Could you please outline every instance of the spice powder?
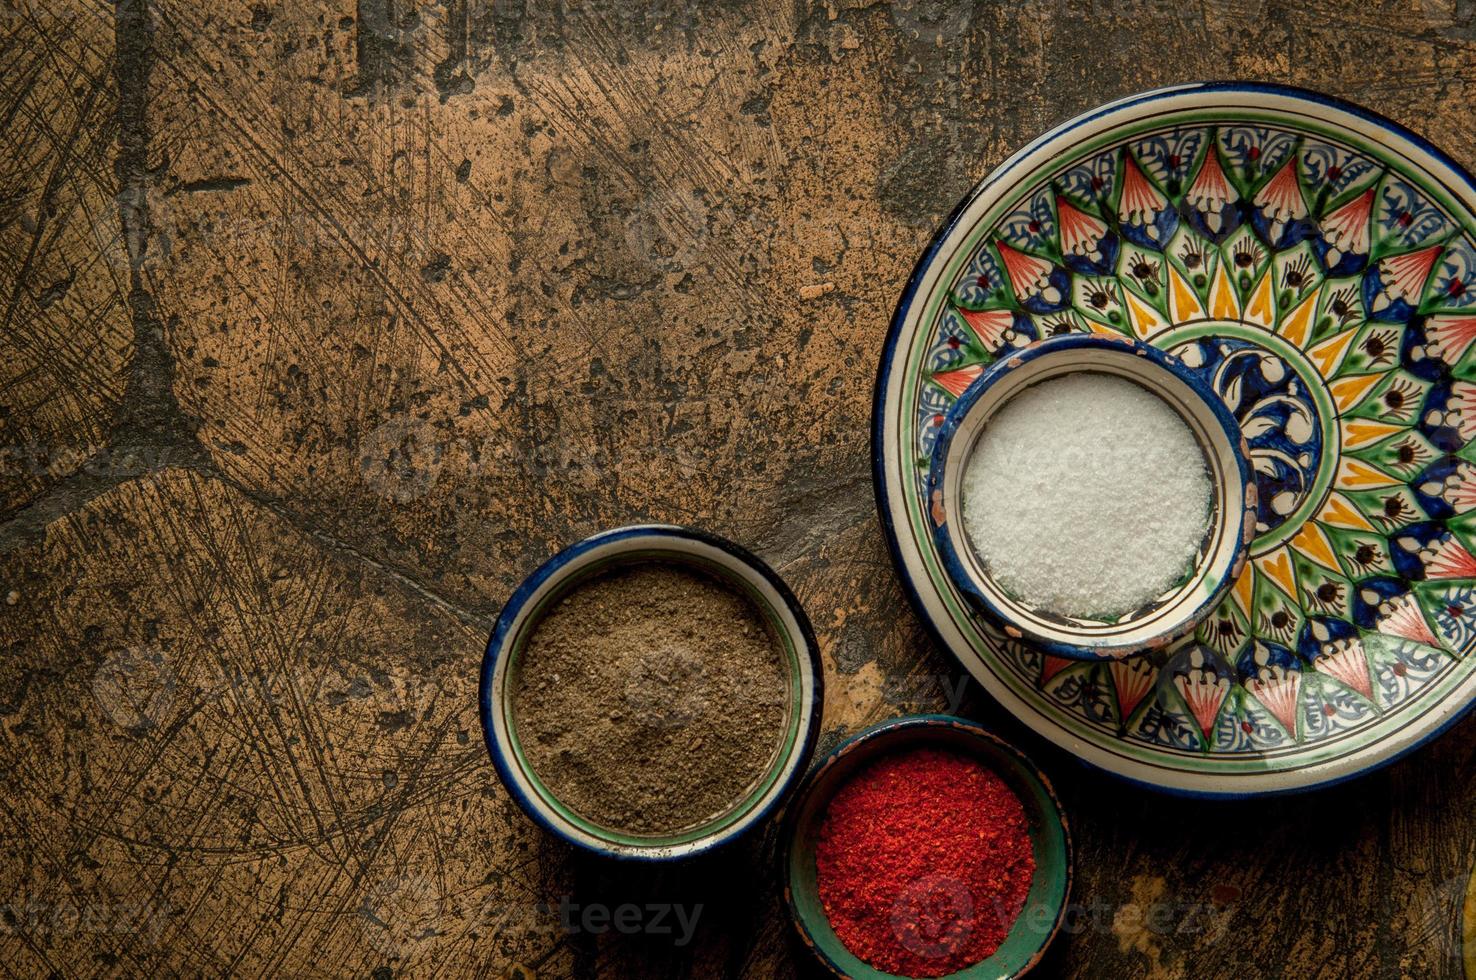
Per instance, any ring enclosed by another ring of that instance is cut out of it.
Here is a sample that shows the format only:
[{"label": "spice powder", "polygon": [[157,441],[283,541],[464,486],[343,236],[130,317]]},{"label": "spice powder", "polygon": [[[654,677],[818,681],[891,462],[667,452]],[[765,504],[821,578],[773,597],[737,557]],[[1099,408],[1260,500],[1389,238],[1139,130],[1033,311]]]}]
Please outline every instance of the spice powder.
[{"label": "spice powder", "polygon": [[816,848],[817,887],[823,908],[837,937],[854,955],[881,971],[905,977],[936,977],[954,973],[995,953],[1023,908],[1035,870],[1033,844],[1022,802],[998,774],[971,755],[925,747],[886,756],[861,769],[834,794],[822,822]]},{"label": "spice powder", "polygon": [[645,563],[618,566],[575,586],[538,623],[520,656],[511,699],[515,729],[532,771],[556,799],[579,816],[605,828],[649,836],[673,834],[712,821],[740,802],[771,768],[787,725],[788,673],[782,650],[770,624],[750,599],[714,577],[685,565]]}]

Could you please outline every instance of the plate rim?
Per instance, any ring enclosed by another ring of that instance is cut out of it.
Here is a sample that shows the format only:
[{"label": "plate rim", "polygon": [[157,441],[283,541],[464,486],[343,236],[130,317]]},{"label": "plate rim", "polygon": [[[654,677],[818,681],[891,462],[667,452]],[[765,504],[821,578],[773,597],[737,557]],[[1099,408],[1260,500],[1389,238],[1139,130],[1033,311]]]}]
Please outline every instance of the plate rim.
[{"label": "plate rim", "polygon": [[[1013,693],[1004,682],[991,676],[981,655],[961,637],[970,655],[966,658],[948,639],[930,611],[901,547],[888,480],[886,409],[897,348],[921,285],[973,206],[1021,162],[1076,129],[1108,116],[1164,100],[1200,94],[1267,96],[1309,103],[1352,117],[1417,149],[1446,171],[1469,198],[1468,209],[1476,215],[1476,177],[1430,140],[1382,114],[1334,96],[1291,85],[1243,80],[1212,80],[1181,83],[1130,94],[1081,113],[1050,128],[1008,156],[969,189],[934,232],[910,272],[892,314],[880,354],[873,391],[871,437],[872,481],[879,522],[905,594],[933,640],[951,655],[1000,706],[1035,735],[1068,752],[1080,762],[1130,784],[1173,795],[1197,798],[1235,799],[1301,793],[1338,784],[1383,769],[1441,736],[1476,707],[1476,673],[1452,690],[1449,704],[1436,704],[1411,720],[1433,719],[1429,727],[1399,742],[1398,734],[1411,728],[1408,720],[1382,742],[1393,746],[1366,760],[1358,750],[1299,769],[1237,773],[1207,773],[1181,769],[1160,769],[1164,778],[1148,778],[1146,765],[1084,741]],[[1460,700],[1461,688],[1471,687]]]}]

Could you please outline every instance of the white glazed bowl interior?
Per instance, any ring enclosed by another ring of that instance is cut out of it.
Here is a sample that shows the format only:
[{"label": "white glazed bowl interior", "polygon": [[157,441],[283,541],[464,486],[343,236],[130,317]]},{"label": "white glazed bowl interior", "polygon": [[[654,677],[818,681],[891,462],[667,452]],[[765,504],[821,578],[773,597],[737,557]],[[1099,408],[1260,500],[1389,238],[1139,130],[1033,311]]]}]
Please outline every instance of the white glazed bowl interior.
[{"label": "white glazed bowl interior", "polygon": [[[940,504],[955,558],[968,580],[959,584],[983,600],[1009,635],[1042,643],[1067,656],[1119,656],[1164,645],[1191,632],[1240,573],[1246,554],[1246,533],[1253,531],[1253,523],[1243,520],[1256,486],[1246,479],[1238,433],[1233,438],[1207,398],[1173,372],[1124,344],[1120,350],[1105,346],[1065,348],[1042,353],[999,375],[981,392],[951,436],[944,454]],[[995,583],[968,534],[963,517],[962,481],[970,456],[990,420],[1008,401],[1028,387],[1048,379],[1085,371],[1130,379],[1164,400],[1186,423],[1203,451],[1213,495],[1209,525],[1190,578],[1149,606],[1114,623],[1069,618],[1036,609],[1006,593]]]}]

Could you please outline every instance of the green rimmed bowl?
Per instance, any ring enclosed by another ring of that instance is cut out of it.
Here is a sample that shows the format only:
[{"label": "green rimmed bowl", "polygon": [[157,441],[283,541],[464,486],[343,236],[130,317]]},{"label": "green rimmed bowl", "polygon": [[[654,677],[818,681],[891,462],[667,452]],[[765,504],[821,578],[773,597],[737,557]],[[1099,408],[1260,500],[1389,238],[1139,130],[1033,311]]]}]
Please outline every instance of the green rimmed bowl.
[{"label": "green rimmed bowl", "polygon": [[1024,975],[1038,963],[1061,924],[1069,896],[1072,874],[1070,835],[1066,819],[1047,777],[1022,753],[975,723],[949,716],[927,715],[888,720],[856,734],[833,751],[810,776],[791,812],[786,829],[785,898],[801,940],[824,966],[837,976],[867,980],[895,980],[895,975],[875,969],[847,950],[831,926],[818,895],[816,845],[824,815],[833,796],[853,774],[884,755],[925,746],[963,752],[974,756],[998,774],[1022,801],[1032,838],[1035,870],[1025,904],[1001,946],[991,956],[947,976],[959,980],[993,980]]},{"label": "green rimmed bowl", "polygon": [[[511,596],[501,612],[484,656],[480,678],[479,707],[486,746],[505,788],[529,817],[555,836],[601,856],[644,861],[671,861],[707,852],[734,841],[764,821],[786,799],[804,771],[817,738],[823,699],[823,676],[813,632],[804,611],[785,583],[760,559],[731,542],[699,531],[667,525],[635,525],[600,533],[568,547],[541,566]],[[725,583],[752,601],[774,630],[788,671],[788,703],[782,730],[775,733],[776,750],[767,770],[728,808],[704,822],[666,835],[639,835],[593,823],[566,807],[535,774],[523,751],[510,699],[525,644],[544,614],[580,583],[615,566],[659,562],[694,569]]]}]

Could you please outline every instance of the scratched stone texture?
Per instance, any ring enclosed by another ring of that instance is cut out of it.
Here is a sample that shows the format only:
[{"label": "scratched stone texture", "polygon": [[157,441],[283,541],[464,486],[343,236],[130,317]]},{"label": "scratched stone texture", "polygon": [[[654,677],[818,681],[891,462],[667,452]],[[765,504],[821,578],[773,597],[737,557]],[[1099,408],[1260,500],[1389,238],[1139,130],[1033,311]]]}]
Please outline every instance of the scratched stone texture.
[{"label": "scratched stone texture", "polygon": [[[491,621],[520,578],[563,544],[610,525],[653,520],[695,524],[749,545],[786,575],[813,617],[826,664],[825,744],[892,714],[958,707],[1029,747],[1058,782],[1075,823],[1079,909],[1041,968],[1047,976],[1462,976],[1462,908],[1476,924],[1476,721],[1385,772],[1310,797],[1216,805],[1159,798],[1087,772],[998,713],[930,642],[897,585],[873,511],[867,434],[876,357],[895,298],[929,234],[970,185],[1042,129],[1111,98],[1180,79],[1235,77],[1291,81],[1354,99],[1404,122],[1475,165],[1476,8],[1466,0],[1349,3],[1224,0],[605,2],[494,0],[279,2],[0,0],[0,972],[7,976],[814,976],[782,913],[772,831],[701,867],[652,874],[581,859],[534,830],[503,792],[480,744],[474,679]],[[702,906],[692,939],[569,929],[559,903]]]}]

